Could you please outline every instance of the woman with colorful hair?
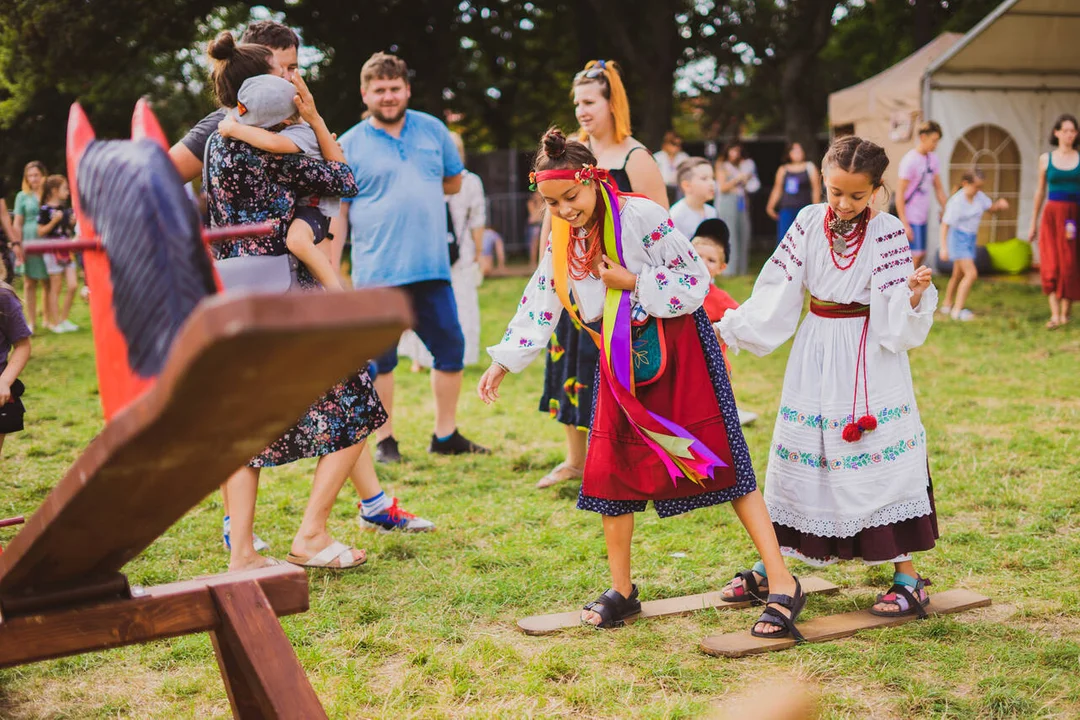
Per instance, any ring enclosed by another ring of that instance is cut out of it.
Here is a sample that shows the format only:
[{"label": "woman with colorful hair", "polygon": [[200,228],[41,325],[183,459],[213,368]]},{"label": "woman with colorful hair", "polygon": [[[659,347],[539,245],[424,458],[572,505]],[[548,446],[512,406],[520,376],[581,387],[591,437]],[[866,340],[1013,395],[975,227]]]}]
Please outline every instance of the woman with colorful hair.
[{"label": "woman with colorful hair", "polygon": [[[617,62],[595,59],[574,77],[571,94],[580,128],[576,137],[593,152],[600,167],[608,170],[619,191],[642,194],[668,209],[667,188],[655,160],[644,145],[632,137],[629,104]],[[588,430],[591,425],[593,381],[597,363],[597,348],[587,334],[568,314],[560,320],[548,349],[540,411],[546,412],[565,426],[567,439],[567,458],[539,481],[536,487],[543,488],[568,480],[580,480],[583,472]],[[551,226],[549,216],[544,219],[541,233],[540,252],[545,253]]]},{"label": "woman with colorful hair", "polygon": [[530,281],[501,342],[487,350],[493,362],[481,379],[477,391],[486,404],[497,400],[499,386],[509,372],[520,372],[541,353],[564,310],[587,327],[599,323],[588,339],[601,348],[592,429],[577,508],[601,514],[612,587],[582,608],[581,623],[598,628],[617,627],[642,609],[631,573],[631,546],[636,512],[644,512],[650,499],[661,518],[730,502],[753,541],[770,576],[772,594],[752,633],[758,637],[800,636],[794,622],[806,600],[799,583],[785,568],[743,436],[719,343],[702,305],[710,284],[709,272],[687,238],[676,229],[666,209],[647,198],[620,193],[586,144],[566,139],[556,127],[543,137],[531,179],[547,203],[553,226],[549,248]]}]

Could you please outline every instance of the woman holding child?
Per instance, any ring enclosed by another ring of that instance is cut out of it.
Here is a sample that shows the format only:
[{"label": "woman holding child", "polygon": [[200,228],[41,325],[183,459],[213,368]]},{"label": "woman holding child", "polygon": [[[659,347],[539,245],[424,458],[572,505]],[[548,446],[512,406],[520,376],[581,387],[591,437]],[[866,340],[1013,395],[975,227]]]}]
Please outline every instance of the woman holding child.
[{"label": "woman holding child", "polygon": [[[297,564],[343,569],[364,563],[364,553],[332,540],[325,527],[332,504],[363,448],[366,437],[387,419],[366,372],[360,372],[327,391],[291,429],[227,481],[227,490],[231,513],[231,571],[274,563],[257,554],[252,541],[252,527],[260,468],[285,464],[307,457],[318,457],[313,487],[299,530],[293,540],[289,560]],[[208,207],[212,225],[270,222],[276,228],[270,236],[246,238],[214,245],[216,259],[246,256],[284,255],[287,251],[286,240],[298,196],[352,196],[357,189],[347,164],[317,159],[299,153],[275,155],[215,133],[207,147]],[[239,88],[246,79],[275,71],[272,50],[255,44],[237,45],[230,33],[222,33],[210,46],[215,92],[222,107],[236,108]],[[324,155],[334,158],[334,141],[301,80],[297,77],[298,96],[297,105],[303,118],[313,127]],[[303,264],[297,270],[301,286],[319,287]]]}]

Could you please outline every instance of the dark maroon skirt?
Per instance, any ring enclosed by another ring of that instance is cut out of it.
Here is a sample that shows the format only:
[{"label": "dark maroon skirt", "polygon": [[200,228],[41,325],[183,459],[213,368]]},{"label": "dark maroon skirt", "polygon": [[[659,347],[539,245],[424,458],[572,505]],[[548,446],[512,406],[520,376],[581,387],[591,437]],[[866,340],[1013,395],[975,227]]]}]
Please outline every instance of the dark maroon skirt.
[{"label": "dark maroon skirt", "polygon": [[843,560],[859,559],[872,563],[889,561],[903,555],[932,549],[939,536],[932,482],[927,487],[931,510],[930,514],[892,524],[869,528],[849,537],[825,537],[804,533],[792,528],[774,523],[774,527],[779,544],[784,550],[790,548],[809,559],[827,563]]}]

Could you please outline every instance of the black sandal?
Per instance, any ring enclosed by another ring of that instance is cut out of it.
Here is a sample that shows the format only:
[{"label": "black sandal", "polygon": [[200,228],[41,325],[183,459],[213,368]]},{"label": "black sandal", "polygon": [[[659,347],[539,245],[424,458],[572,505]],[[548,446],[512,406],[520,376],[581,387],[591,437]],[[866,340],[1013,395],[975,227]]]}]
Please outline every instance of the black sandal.
[{"label": "black sandal", "polygon": [[[721,600],[725,602],[743,602],[750,600],[753,605],[759,605],[765,602],[765,598],[768,593],[768,579],[764,571],[764,565],[759,562],[754,565],[752,569],[739,572],[733,576],[733,580],[740,579],[744,582],[742,586],[733,588],[733,596],[725,597],[721,590]],[[754,575],[755,571],[763,577],[760,585]]]},{"label": "black sandal", "polygon": [[[901,573],[894,573],[894,582],[887,593],[878,595],[876,604],[894,604],[901,608],[897,611],[879,611],[872,607],[868,610],[872,615],[883,617],[897,617],[915,614],[919,620],[929,617],[924,608],[930,601],[930,597],[925,588],[932,584],[930,580],[920,576],[916,579]],[[916,580],[914,589],[908,584],[900,582],[902,580]]]},{"label": "black sandal", "polygon": [[607,589],[597,600],[589,602],[582,609],[586,611],[591,611],[601,616],[601,622],[595,625],[582,619],[581,624],[599,629],[606,629],[620,627],[625,624],[625,618],[641,613],[641,604],[638,598],[638,587],[633,584],[630,596],[626,597],[614,589]]},{"label": "black sandal", "polygon": [[[798,644],[806,640],[794,623],[806,604],[806,596],[797,577],[795,577],[795,591],[794,596],[777,593],[768,595],[766,607],[751,629],[752,636],[760,638],[782,638],[790,635]],[[781,629],[777,632],[767,633],[760,632],[755,629],[758,623],[764,623]],[[772,604],[778,605],[790,611],[790,617],[785,615],[776,608],[767,607]]]}]

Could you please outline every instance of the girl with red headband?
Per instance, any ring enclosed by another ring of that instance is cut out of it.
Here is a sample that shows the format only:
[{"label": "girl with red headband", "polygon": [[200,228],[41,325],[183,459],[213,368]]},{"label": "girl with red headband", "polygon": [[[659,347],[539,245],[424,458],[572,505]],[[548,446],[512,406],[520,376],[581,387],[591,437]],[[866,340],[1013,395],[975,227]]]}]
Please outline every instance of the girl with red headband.
[{"label": "girl with red headband", "polygon": [[600,351],[592,428],[577,507],[602,514],[612,587],[584,608],[581,622],[601,628],[615,627],[641,609],[630,568],[634,513],[644,511],[650,499],[661,518],[730,501],[761,555],[775,591],[752,632],[760,637],[799,636],[794,621],[806,600],[801,587],[785,568],[754,474],[717,339],[702,307],[710,282],[709,273],[686,237],[676,230],[666,210],[645,197],[619,193],[587,147],[553,128],[544,135],[531,178],[553,216],[551,242],[501,342],[487,350],[494,361],[479,382],[478,395],[489,404],[498,398],[498,387],[508,372],[520,372],[542,352],[564,309],[584,326],[601,319],[600,332],[589,330]]},{"label": "girl with red headband", "polygon": [[[898,218],[871,209],[889,160],[881,147],[856,137],[844,137],[833,144],[822,162],[827,202],[803,208],[757,279],[751,298],[720,320],[716,327],[729,348],[765,355],[786,342],[798,326],[807,290],[811,294],[810,313],[797,334],[788,363],[767,469],[765,500],[784,554],[818,566],[858,557],[870,564],[891,562],[896,566],[892,586],[870,610],[882,616],[924,614],[928,582],[915,571],[912,553],[933,548],[938,532],[927,460],[926,437],[914,396],[907,351],[924,343],[932,324],[938,296],[926,267],[915,269],[904,225]],[[759,566],[737,575],[723,593],[733,596],[771,584],[771,570]]]}]

